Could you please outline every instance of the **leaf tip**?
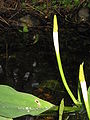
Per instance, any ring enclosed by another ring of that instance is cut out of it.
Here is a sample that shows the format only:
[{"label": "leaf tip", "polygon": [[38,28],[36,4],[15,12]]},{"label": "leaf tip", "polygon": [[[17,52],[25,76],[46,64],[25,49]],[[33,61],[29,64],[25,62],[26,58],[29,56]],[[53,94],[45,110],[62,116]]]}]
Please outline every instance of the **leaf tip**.
[{"label": "leaf tip", "polygon": [[58,32],[58,28],[57,21],[57,17],[58,16],[54,15],[54,21],[53,28],[53,32]]}]

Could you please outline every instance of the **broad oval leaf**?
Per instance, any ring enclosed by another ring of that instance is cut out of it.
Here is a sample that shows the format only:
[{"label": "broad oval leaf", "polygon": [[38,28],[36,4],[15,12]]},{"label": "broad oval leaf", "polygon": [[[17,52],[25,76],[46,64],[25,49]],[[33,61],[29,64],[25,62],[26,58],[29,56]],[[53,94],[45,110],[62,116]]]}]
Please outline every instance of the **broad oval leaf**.
[{"label": "broad oval leaf", "polygon": [[31,115],[33,116],[38,115],[55,106],[55,105],[52,104],[37,97],[30,94],[25,93],[21,92],[19,92],[8,86],[4,85],[0,85],[0,116],[8,117],[10,118],[14,118],[25,115]]}]

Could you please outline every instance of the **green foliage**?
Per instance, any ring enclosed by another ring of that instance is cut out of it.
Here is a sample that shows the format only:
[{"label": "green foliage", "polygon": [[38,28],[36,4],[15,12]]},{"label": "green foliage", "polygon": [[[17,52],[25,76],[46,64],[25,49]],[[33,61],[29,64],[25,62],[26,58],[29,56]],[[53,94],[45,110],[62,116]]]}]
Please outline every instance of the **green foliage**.
[{"label": "green foliage", "polygon": [[80,4],[80,0],[74,0],[75,6],[76,6]]},{"label": "green foliage", "polygon": [[[75,104],[79,108],[83,107],[82,104],[83,104],[82,100],[81,91],[82,89],[82,92],[84,103],[88,116],[89,120],[90,118],[90,94],[89,89],[87,93],[87,87],[84,74],[83,66],[84,62],[80,65],[79,72],[79,82],[81,83],[78,83],[78,99],[77,101],[73,94],[67,83],[63,70],[61,60],[59,49],[58,36],[58,31],[57,18],[55,14],[54,17],[54,23],[53,26],[54,24],[53,29],[53,38],[54,44],[56,55],[57,60],[60,73],[62,80],[63,83],[68,93]],[[69,111],[69,110],[70,109],[66,110]],[[89,102],[88,100],[89,98]]]},{"label": "green foliage", "polygon": [[90,105],[89,107],[88,94],[87,87],[85,79],[83,67],[84,63],[84,61],[81,65],[80,63],[79,74],[79,79],[81,87],[83,98],[85,106],[88,116],[89,120],[90,118],[90,107],[89,109]]},{"label": "green foliage", "polygon": [[[30,115],[34,116],[39,115],[46,115],[42,112],[45,112],[49,110],[49,113],[53,113],[54,111],[58,111],[58,106],[53,105],[53,104],[43,100],[37,97],[30,94],[25,93],[21,92],[19,92],[8,86],[4,85],[0,85],[0,116],[2,119],[3,120],[13,120],[8,118],[14,118],[25,115]],[[62,100],[61,102],[59,111],[60,117],[60,119],[63,113],[63,111],[67,112],[71,112],[80,111],[80,108],[78,107],[64,107],[64,101]],[[48,114],[47,112],[46,114]]]},{"label": "green foliage", "polygon": [[26,33],[30,30],[28,30],[28,26],[25,24],[24,23],[23,30],[19,30],[19,32],[23,32]]},{"label": "green foliage", "polygon": [[67,113],[71,112],[69,113],[74,112],[79,112],[82,108],[82,106],[78,106],[74,105],[75,106],[70,107],[72,106],[67,107],[69,106],[64,106],[64,112],[69,112]]},{"label": "green foliage", "polygon": [[0,116],[0,120],[14,120],[10,118],[7,118]]},{"label": "green foliage", "polygon": [[62,116],[64,111],[64,99],[62,99],[60,104],[59,111],[59,120],[62,120]]},{"label": "green foliage", "polygon": [[[43,100],[37,97],[30,94],[25,93],[21,92],[19,92],[8,86],[4,85],[0,85],[0,119],[3,120],[12,120],[12,118],[14,118],[25,115],[30,115],[34,116],[38,115],[42,115],[47,111],[49,110],[49,112],[56,111],[58,110],[58,106],[56,106],[53,104]],[[63,83],[68,93],[75,104],[73,107],[64,106],[64,99],[62,99],[62,100],[59,107],[59,120],[63,120],[62,119],[63,112],[74,112],[79,111],[81,110],[83,106],[81,105],[83,104],[82,100],[81,89],[82,91],[82,92],[86,108],[88,115],[89,119],[90,117],[90,86],[88,89],[88,95],[85,93],[87,93],[86,84],[84,84],[85,88],[84,86],[83,88],[81,83],[83,82],[85,83],[85,80],[83,68],[83,62],[80,66],[80,68],[79,77],[80,81],[78,85],[78,99],[77,101],[70,89],[66,81],[63,70],[60,56],[58,40],[58,36],[57,19],[56,20],[56,24],[54,24],[54,28],[55,30],[53,31],[54,45],[55,47],[57,60],[60,73],[60,74],[62,78]],[[24,26],[23,31],[20,32],[28,32],[28,30],[27,26]],[[35,43],[32,44],[35,44],[38,40],[38,34],[37,34]],[[55,23],[55,20],[54,21]],[[86,99],[87,98],[89,99]]]},{"label": "green foliage", "polygon": [[88,6],[89,9],[90,7],[90,1],[87,6]]},{"label": "green foliage", "polygon": [[[64,10],[69,12],[70,11],[75,9],[76,6],[78,8],[83,2],[87,4],[89,2],[87,1],[73,0],[38,0],[40,1],[36,0],[33,0],[28,2],[30,2],[29,4],[31,4],[28,6],[32,6],[30,7],[34,10],[32,11],[37,11],[42,15],[47,15],[48,13],[48,16],[52,14],[52,12],[53,14],[56,9],[59,14],[60,10],[60,9],[64,9]],[[21,2],[22,6],[22,8],[27,10],[28,1],[27,3],[25,0],[22,0],[22,4]],[[89,4],[88,5],[89,7]]]},{"label": "green foliage", "polygon": [[75,97],[72,92],[68,85],[67,80],[66,82],[66,77],[65,77],[63,69],[60,55],[59,48],[59,43],[58,34],[58,30],[57,19],[56,15],[54,15],[54,19],[53,30],[53,38],[54,44],[56,55],[58,65],[60,74],[62,79],[62,81],[66,89],[72,100],[75,104],[75,105],[80,106],[81,104]]},{"label": "green foliage", "polygon": [[0,85],[0,116],[2,116],[10,118],[14,118],[25,115],[29,115],[27,114],[31,115],[36,116],[34,115],[39,115],[49,109],[55,106],[55,105],[52,104],[37,97],[30,94],[22,93],[23,92],[18,92],[12,88],[8,86],[2,85]]},{"label": "green foliage", "polygon": [[67,8],[71,9],[75,6],[76,6],[81,2],[78,0],[73,0],[75,1],[67,0],[60,0],[60,5],[61,5],[66,9]]},{"label": "green foliage", "polygon": [[90,87],[89,85],[88,91],[88,95],[89,107],[90,109]]},{"label": "green foliage", "polygon": [[28,29],[27,25],[24,25],[23,30],[23,32],[28,32]]}]

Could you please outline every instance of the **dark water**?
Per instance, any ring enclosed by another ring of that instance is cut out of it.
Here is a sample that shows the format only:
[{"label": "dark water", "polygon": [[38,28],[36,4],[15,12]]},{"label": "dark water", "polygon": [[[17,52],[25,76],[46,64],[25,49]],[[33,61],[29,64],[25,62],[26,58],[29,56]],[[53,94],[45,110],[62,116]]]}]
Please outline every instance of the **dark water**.
[{"label": "dark water", "polygon": [[[5,84],[11,86],[16,89],[16,90],[34,94],[38,96],[39,96],[38,89],[35,88],[37,88],[39,84],[43,81],[50,80],[58,80],[61,87],[64,91],[60,96],[60,92],[58,95],[53,93],[55,90],[50,93],[53,97],[52,99],[56,98],[57,95],[57,99],[51,101],[54,103],[58,105],[62,98],[64,97],[65,99],[65,105],[71,105],[73,104],[66,91],[62,83],[57,64],[54,48],[53,44],[52,29],[50,30],[46,30],[42,29],[44,30],[30,30],[29,33],[19,33],[18,31],[12,30],[11,30],[7,32],[3,32],[0,36],[0,84]],[[89,33],[88,31],[82,32],[78,31],[78,29],[70,28],[66,26],[67,27],[59,30],[60,45],[61,57],[63,66],[67,81],[71,89],[74,93],[77,98],[77,86],[78,80],[79,66],[84,60],[84,65],[86,80],[89,87],[90,81],[89,82],[90,76],[89,74],[90,70],[90,56],[90,52],[89,47],[90,49]],[[84,113],[63,114],[63,118],[65,120],[88,120],[85,110]],[[24,116],[26,117],[21,117],[14,120],[41,120],[45,119],[50,120],[55,120],[59,118],[57,117],[47,117],[49,118],[36,117]],[[35,42],[34,36],[35,38],[37,34],[39,36],[38,40],[35,44],[34,42]],[[40,97],[44,100],[43,95],[45,92],[44,90],[42,94]],[[37,90],[37,94],[35,91],[33,90]],[[54,94],[55,96],[52,95]],[[47,100],[50,101],[52,100]]]}]

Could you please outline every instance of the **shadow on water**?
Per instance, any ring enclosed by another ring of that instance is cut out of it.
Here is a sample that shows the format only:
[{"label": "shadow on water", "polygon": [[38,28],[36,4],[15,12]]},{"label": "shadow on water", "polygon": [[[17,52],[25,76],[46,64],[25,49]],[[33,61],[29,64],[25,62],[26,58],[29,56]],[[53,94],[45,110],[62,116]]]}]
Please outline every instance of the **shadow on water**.
[{"label": "shadow on water", "polygon": [[[7,32],[3,32],[0,36],[0,84],[5,84],[11,86],[17,90],[29,93],[31,93],[41,98],[51,102],[58,105],[62,98],[65,98],[65,105],[71,105],[73,104],[66,91],[62,83],[59,73],[54,49],[52,37],[52,30],[36,30],[34,29],[29,31],[29,33],[21,33],[17,31],[13,30],[11,30]],[[90,77],[89,73],[90,69],[90,58],[89,56],[90,52],[89,48],[90,48],[89,34],[88,32],[84,32],[85,34],[74,29],[66,26],[66,28],[60,29],[59,28],[60,48],[62,61],[64,70],[67,80],[68,83],[70,87],[76,96],[77,96],[77,88],[78,78],[79,66],[84,60],[85,64],[85,72],[87,83],[89,86],[89,81],[88,81]],[[64,120],[88,120],[85,110],[83,114],[82,112],[79,113],[67,114],[63,114]],[[53,117],[37,117],[26,116],[15,119],[16,120],[55,120],[59,118],[57,116]],[[48,87],[47,88],[48,85],[45,86],[45,80],[47,84],[48,79],[50,81],[54,81],[51,85],[51,82],[49,84],[52,86]],[[56,86],[58,86],[58,83],[55,83],[56,79],[59,83],[60,87],[58,89]],[[51,89],[53,85],[56,85],[55,88]],[[38,36],[37,40],[35,40],[37,34]]]}]

